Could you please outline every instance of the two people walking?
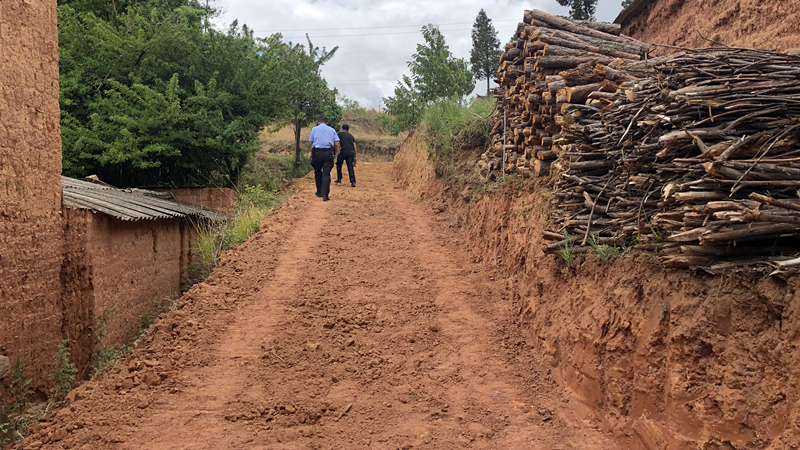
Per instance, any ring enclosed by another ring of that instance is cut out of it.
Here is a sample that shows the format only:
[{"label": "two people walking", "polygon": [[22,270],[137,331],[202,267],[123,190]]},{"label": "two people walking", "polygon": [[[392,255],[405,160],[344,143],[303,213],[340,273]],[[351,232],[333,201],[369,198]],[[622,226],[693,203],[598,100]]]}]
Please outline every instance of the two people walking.
[{"label": "two people walking", "polygon": [[311,165],[314,169],[316,189],[316,196],[326,201],[330,200],[331,171],[336,159],[337,171],[337,183],[341,183],[343,162],[347,164],[351,186],[355,187],[355,179],[354,168],[356,164],[356,155],[357,149],[355,138],[350,134],[348,125],[342,125],[343,131],[337,134],[335,130],[327,124],[327,117],[321,116],[318,120],[318,125],[312,128],[309,138],[311,145]]}]

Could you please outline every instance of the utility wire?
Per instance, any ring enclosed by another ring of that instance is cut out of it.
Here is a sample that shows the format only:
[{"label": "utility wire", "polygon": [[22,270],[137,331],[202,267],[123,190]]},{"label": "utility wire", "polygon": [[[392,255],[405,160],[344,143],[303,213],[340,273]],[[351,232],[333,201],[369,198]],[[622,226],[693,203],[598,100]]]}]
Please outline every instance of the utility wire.
[{"label": "utility wire", "polygon": [[[325,31],[348,30],[382,29],[397,28],[420,27],[427,25],[428,24],[421,24],[419,25],[406,25],[384,26],[362,27],[332,28],[310,29],[289,29],[255,30],[255,32],[261,33],[265,33],[297,31],[303,32],[316,31]],[[453,23],[443,23],[435,24],[441,26],[471,24],[474,22],[455,22]],[[499,22],[519,22],[519,20],[497,20],[492,23]]]},{"label": "utility wire", "polygon": [[[419,31],[408,31],[406,32],[373,33],[357,34],[352,34],[320,35],[309,34],[309,37],[316,38],[341,37],[353,37],[376,36],[396,35],[415,34],[419,34]],[[471,28],[463,28],[461,29],[448,29],[440,30],[441,32],[462,31],[471,31]],[[301,36],[283,36],[284,39],[300,39],[305,38],[305,35]],[[341,31],[347,31],[346,29]]]}]

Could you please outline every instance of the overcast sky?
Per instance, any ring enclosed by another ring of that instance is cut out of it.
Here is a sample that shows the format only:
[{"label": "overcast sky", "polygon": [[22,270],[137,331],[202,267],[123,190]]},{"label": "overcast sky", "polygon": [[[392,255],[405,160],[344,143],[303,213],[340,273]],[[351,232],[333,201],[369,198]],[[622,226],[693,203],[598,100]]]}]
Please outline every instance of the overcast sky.
[{"label": "overcast sky", "polygon": [[[402,75],[408,72],[407,63],[416,49],[416,44],[424,42],[419,29],[430,22],[439,26],[454,56],[468,59],[471,46],[471,27],[480,9],[484,8],[498,32],[501,42],[506,43],[522,19],[524,10],[536,8],[554,14],[567,14],[568,9],[559,5],[555,0],[493,0],[432,0],[211,0],[222,13],[218,24],[227,24],[237,19],[251,27],[260,38],[280,31],[287,41],[305,43],[305,33],[309,34],[314,45],[329,48],[340,46],[334,58],[323,67],[323,74],[330,86],[335,87],[348,98],[355,100],[368,107],[380,107],[382,97],[392,95],[394,87]],[[612,22],[621,10],[620,0],[598,0],[597,19]],[[485,81],[478,81],[476,88],[477,93],[485,92]]]}]

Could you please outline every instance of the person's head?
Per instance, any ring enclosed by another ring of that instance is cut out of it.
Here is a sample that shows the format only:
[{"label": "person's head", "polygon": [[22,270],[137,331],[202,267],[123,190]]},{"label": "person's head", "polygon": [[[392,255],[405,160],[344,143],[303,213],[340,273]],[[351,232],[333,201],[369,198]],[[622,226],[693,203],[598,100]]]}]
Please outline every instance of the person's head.
[{"label": "person's head", "polygon": [[347,131],[349,131],[349,127],[350,128],[348,124],[344,124],[341,126],[342,130]]},{"label": "person's head", "polygon": [[318,124],[327,124],[327,118],[324,116],[320,116],[318,119]]}]

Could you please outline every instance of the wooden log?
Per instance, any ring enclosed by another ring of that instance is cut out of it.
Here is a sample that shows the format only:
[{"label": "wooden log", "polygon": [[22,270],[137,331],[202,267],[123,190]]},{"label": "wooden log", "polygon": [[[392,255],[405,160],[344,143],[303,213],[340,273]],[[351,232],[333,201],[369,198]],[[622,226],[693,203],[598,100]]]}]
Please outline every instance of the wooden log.
[{"label": "wooden log", "polygon": [[761,194],[755,193],[751,193],[749,197],[753,200],[759,203],[795,211],[800,211],[800,204],[796,203],[786,200],[777,200],[767,196]]},{"label": "wooden log", "polygon": [[608,45],[602,46],[592,45],[582,40],[568,39],[561,36],[546,34],[542,34],[537,38],[537,42],[544,44],[549,44],[603,55],[615,58],[620,58],[630,60],[640,60],[640,55],[631,53],[612,48]]},{"label": "wooden log", "polygon": [[587,171],[599,169],[605,169],[610,167],[613,165],[613,161],[604,160],[594,160],[596,161],[573,162],[569,164],[569,170],[578,172],[582,171]]},{"label": "wooden log", "polygon": [[621,33],[621,26],[615,23],[599,22],[592,21],[586,20],[576,20],[575,23],[582,26],[600,31],[609,34],[619,36]]},{"label": "wooden log", "polygon": [[532,168],[535,176],[540,177],[544,177],[550,175],[551,161],[544,161],[539,159],[533,160],[533,166]]},{"label": "wooden log", "polygon": [[800,231],[797,226],[793,224],[773,223],[754,223],[743,225],[732,230],[716,231],[709,231],[700,236],[700,244],[713,243],[736,242],[743,242],[763,239],[775,237],[787,233],[796,233]]},{"label": "wooden log", "polygon": [[523,50],[520,49],[515,47],[510,49],[503,53],[501,60],[501,62],[504,61],[514,61],[520,57],[523,53]]},{"label": "wooden log", "polygon": [[601,89],[601,83],[594,83],[590,84],[581,86],[574,86],[567,89],[567,101],[570,103],[580,103],[585,102],[588,97],[592,92]]},{"label": "wooden log", "polygon": [[629,81],[633,81],[637,79],[637,78],[630,74],[620,70],[615,69],[603,64],[597,64],[595,70],[596,74],[603,77],[619,83]]},{"label": "wooden log", "polygon": [[606,64],[612,60],[612,58],[596,54],[592,54],[589,56],[543,56],[539,58],[536,63],[536,70],[547,69],[565,69],[577,67],[581,64],[592,63],[590,64],[601,63]]},{"label": "wooden log", "polygon": [[559,17],[535,9],[526,12],[524,16],[526,20],[528,18],[551,24],[557,28],[577,34],[594,38],[638,47],[641,54],[646,54],[649,50],[650,45],[628,37],[614,35],[576,24],[570,20]]},{"label": "wooden log", "polygon": [[545,81],[547,84],[547,89],[551,95],[556,95],[557,91],[561,89],[565,89],[567,86],[566,81],[559,75],[546,76]]},{"label": "wooden log", "polygon": [[673,256],[664,257],[664,264],[672,268],[688,268],[700,266],[705,266],[710,264],[714,261],[711,257],[705,256],[677,255]]}]

